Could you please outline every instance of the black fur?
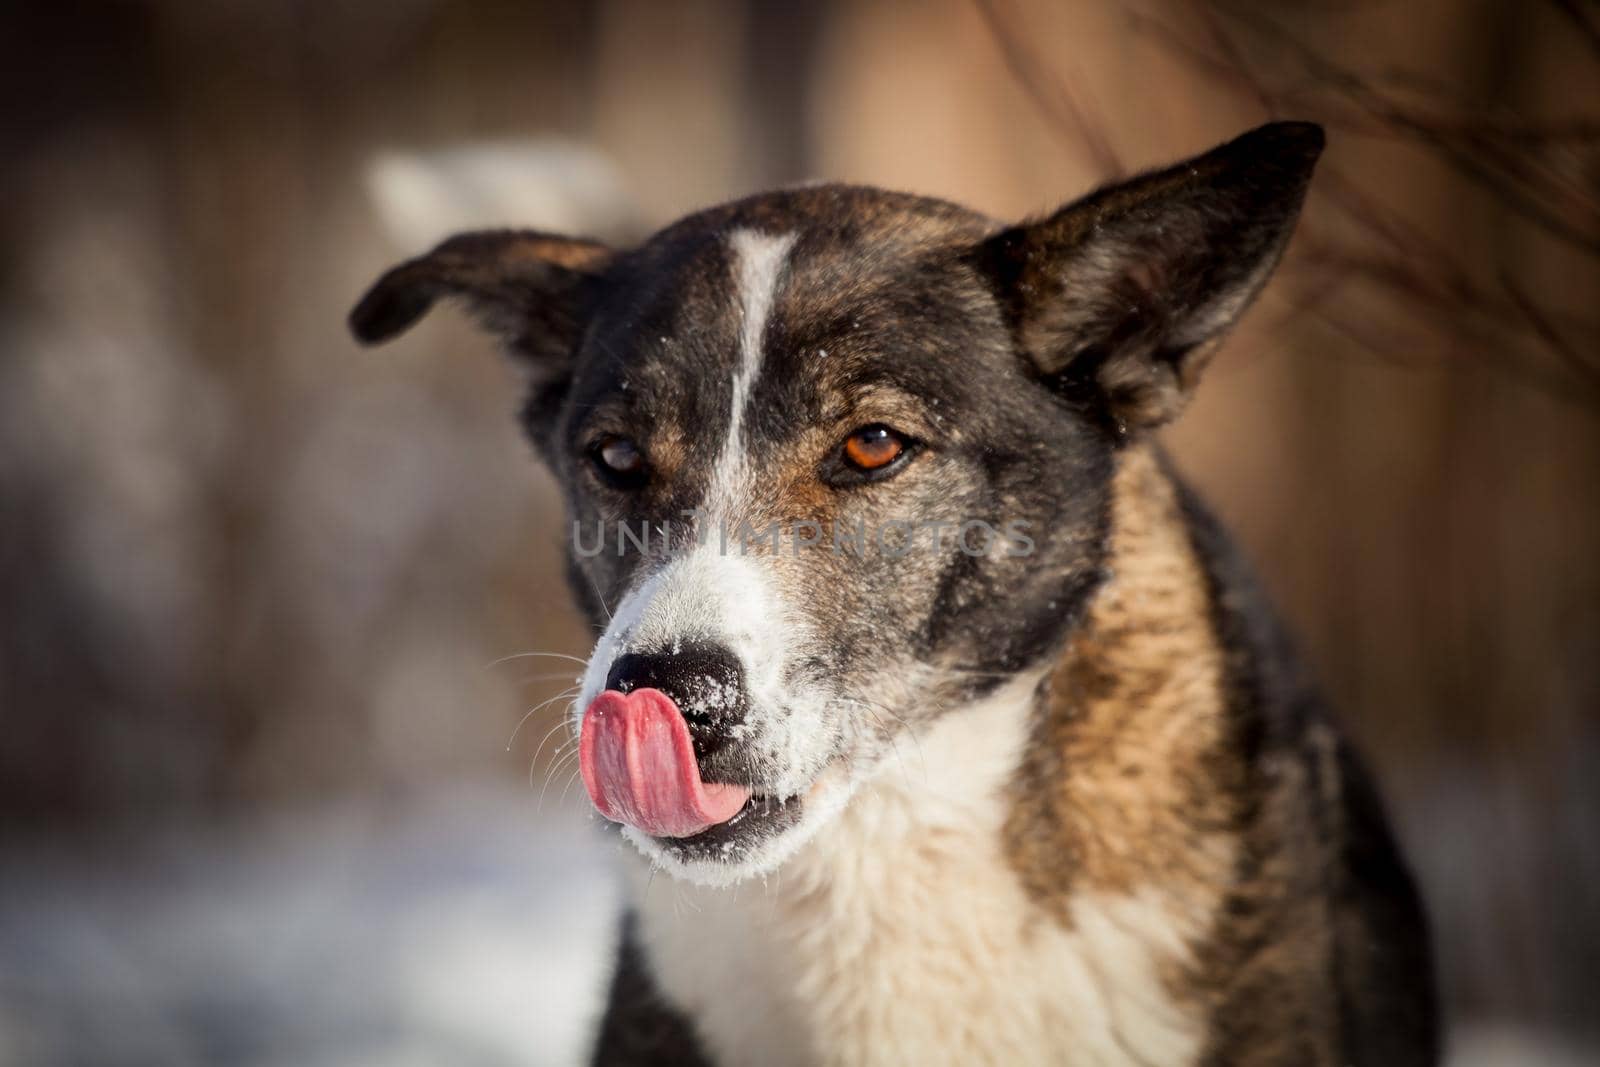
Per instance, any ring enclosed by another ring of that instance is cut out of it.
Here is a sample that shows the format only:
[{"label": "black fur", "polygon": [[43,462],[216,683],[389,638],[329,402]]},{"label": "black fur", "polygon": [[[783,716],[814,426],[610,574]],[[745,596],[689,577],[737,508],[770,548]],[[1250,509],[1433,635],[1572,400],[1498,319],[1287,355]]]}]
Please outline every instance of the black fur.
[{"label": "black fur", "polygon": [[690,1022],[662,997],[653,980],[638,942],[637,922],[631,914],[623,918],[618,958],[593,1054],[593,1062],[602,1067],[711,1067]]}]

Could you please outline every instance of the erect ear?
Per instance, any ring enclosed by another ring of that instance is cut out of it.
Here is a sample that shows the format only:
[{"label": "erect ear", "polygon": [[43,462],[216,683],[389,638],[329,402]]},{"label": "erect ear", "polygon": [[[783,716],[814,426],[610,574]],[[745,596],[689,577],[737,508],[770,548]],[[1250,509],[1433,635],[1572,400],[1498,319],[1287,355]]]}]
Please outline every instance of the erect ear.
[{"label": "erect ear", "polygon": [[1096,192],[1043,220],[1005,230],[985,243],[979,260],[995,279],[1020,343],[1040,374],[1067,394],[1101,412],[1119,432],[1159,425],[1178,413],[1220,338],[1263,286],[1288,241],[1324,138],[1319,125],[1287,122],[1263,126],[1192,160]]},{"label": "erect ear", "polygon": [[496,334],[514,355],[527,361],[537,381],[559,377],[568,369],[613,252],[597,242],[528,231],[473,231],[452,237],[428,253],[392,268],[379,278],[350,313],[349,326],[361,343],[378,344],[397,336],[423,317],[438,298],[460,297],[492,333]]}]

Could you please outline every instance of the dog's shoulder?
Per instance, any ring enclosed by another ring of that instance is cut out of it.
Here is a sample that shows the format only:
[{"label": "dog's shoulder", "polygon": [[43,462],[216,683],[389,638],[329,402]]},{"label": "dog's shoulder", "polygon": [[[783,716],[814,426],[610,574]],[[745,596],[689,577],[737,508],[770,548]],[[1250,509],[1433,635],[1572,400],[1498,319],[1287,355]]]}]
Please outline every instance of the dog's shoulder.
[{"label": "dog's shoulder", "polygon": [[[1209,1060],[1220,1063],[1268,1063],[1301,1053],[1268,1036],[1294,1034],[1300,1021],[1317,1017],[1336,1035],[1341,1063],[1421,1064],[1437,1062],[1439,1041],[1428,927],[1420,897],[1396,843],[1376,784],[1351,742],[1338,727],[1295,644],[1237,544],[1194,489],[1164,463],[1177,494],[1189,539],[1206,580],[1211,624],[1224,662],[1224,680],[1236,746],[1247,762],[1243,862],[1211,943],[1217,976],[1230,976],[1211,1028]],[[1293,989],[1315,987],[1295,980],[1293,956],[1317,945],[1333,980],[1314,996],[1294,996]]]},{"label": "dog's shoulder", "polygon": [[1125,450],[1114,481],[1108,575],[1063,655],[1016,778],[1007,829],[1008,859],[1036,901],[1069,927],[1085,894],[1154,895],[1165,929],[1186,945],[1165,976],[1168,994],[1205,1018],[1203,1063],[1424,1063],[1436,1057],[1426,925],[1418,898],[1387,824],[1377,793],[1351,746],[1334,724],[1303,661],[1232,538],[1157,448]]}]

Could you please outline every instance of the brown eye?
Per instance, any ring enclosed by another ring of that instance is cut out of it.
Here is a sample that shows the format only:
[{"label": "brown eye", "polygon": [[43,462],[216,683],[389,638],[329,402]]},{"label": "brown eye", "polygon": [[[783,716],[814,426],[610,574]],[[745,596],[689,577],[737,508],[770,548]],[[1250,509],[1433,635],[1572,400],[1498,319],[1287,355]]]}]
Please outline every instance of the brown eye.
[{"label": "brown eye", "polygon": [[905,440],[889,428],[881,425],[874,425],[857,430],[848,437],[844,444],[844,455],[849,464],[861,471],[875,471],[886,467],[902,455],[906,446]]},{"label": "brown eye", "polygon": [[641,451],[633,441],[625,437],[613,435],[603,438],[593,449],[594,460],[603,472],[617,478],[626,480],[636,478],[644,471],[644,459]]}]

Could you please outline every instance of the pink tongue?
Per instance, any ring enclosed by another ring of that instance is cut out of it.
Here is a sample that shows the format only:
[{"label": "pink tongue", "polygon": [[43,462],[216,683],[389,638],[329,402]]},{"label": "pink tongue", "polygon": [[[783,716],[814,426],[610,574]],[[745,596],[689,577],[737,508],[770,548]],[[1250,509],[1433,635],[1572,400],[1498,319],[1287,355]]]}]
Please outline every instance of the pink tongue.
[{"label": "pink tongue", "polygon": [[672,700],[658,689],[640,688],[627,695],[611,690],[600,693],[586,710],[581,728],[580,769],[593,804],[607,819],[627,823],[656,837],[688,837],[733,817],[752,795],[748,788],[731,784],[705,784],[700,776],[686,722]]}]

